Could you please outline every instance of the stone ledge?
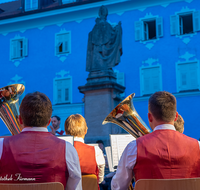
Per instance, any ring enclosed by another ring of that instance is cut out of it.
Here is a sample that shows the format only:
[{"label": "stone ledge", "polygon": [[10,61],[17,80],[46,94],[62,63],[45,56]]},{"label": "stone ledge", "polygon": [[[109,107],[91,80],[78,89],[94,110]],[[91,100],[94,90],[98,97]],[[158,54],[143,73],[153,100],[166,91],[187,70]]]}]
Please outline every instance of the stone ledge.
[{"label": "stone ledge", "polygon": [[126,88],[121,85],[115,82],[97,82],[95,83],[87,84],[84,86],[79,86],[78,88],[81,93],[85,93],[83,92],[88,91],[99,90],[104,89],[113,89],[119,91],[121,93],[123,93],[125,89]]}]

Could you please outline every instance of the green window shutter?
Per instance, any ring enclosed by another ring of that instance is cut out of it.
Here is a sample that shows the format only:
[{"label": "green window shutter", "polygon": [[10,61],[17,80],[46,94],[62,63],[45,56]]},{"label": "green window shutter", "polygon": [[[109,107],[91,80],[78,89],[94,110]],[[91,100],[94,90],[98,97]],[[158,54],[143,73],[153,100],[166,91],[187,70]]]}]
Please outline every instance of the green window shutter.
[{"label": "green window shutter", "polygon": [[64,102],[70,102],[70,97],[71,87],[71,83],[70,85],[71,78],[67,78],[63,80],[63,85],[64,83],[63,87],[64,91],[63,97],[64,95]]},{"label": "green window shutter", "polygon": [[17,44],[15,40],[11,40],[10,45],[10,49],[11,53],[10,51],[11,55],[11,57],[10,55],[11,60],[15,58],[16,58],[17,53],[16,50],[17,50],[16,46]]},{"label": "green window shutter", "polygon": [[193,64],[189,64],[189,76],[190,82],[189,86],[190,84],[190,89],[199,89],[198,80],[198,75],[197,70],[198,68],[197,63],[191,63]]},{"label": "green window shutter", "polygon": [[170,16],[170,27],[171,35],[177,35],[179,30],[178,31],[179,27],[179,20],[178,22],[179,16],[177,15],[174,15]]},{"label": "green window shutter", "polygon": [[60,39],[60,35],[58,34],[56,34],[55,39],[55,50],[57,56],[59,53]]},{"label": "green window shutter", "polygon": [[31,0],[25,0],[25,10],[30,10],[31,8]]},{"label": "green window shutter", "polygon": [[118,72],[117,75],[117,83],[123,86],[125,86],[124,73],[122,72]]},{"label": "green window shutter", "polygon": [[144,22],[140,21],[136,21],[135,24],[135,41],[139,41],[142,40],[142,30],[141,32],[142,28],[142,23]]},{"label": "green window shutter", "polygon": [[28,56],[28,40],[29,39],[25,38],[23,40],[23,54],[24,58],[26,56]]},{"label": "green window shutter", "polygon": [[197,63],[187,63],[183,64],[179,64],[178,66],[179,76],[178,74],[179,80],[178,78],[179,83],[178,86],[179,91],[188,90],[200,89],[199,88],[198,71],[198,67]]},{"label": "green window shutter", "polygon": [[200,31],[200,11],[197,11],[193,12],[193,22],[194,32]]},{"label": "green window shutter", "polygon": [[151,68],[146,68],[142,69],[142,93],[143,95],[147,94],[151,94],[157,91],[160,91],[161,90],[160,83],[160,67],[155,67]]},{"label": "green window shutter", "polygon": [[38,9],[38,0],[32,0],[32,9]]},{"label": "green window shutter", "polygon": [[20,58],[21,56],[20,52],[21,48],[21,42],[20,44],[21,40],[16,40],[16,58]]},{"label": "green window shutter", "polygon": [[[125,86],[125,76],[123,72],[116,72],[117,78],[117,83],[123,86]],[[125,93],[122,93],[121,96],[124,97],[125,95]]]},{"label": "green window shutter", "polygon": [[69,33],[67,33],[63,35],[63,40],[64,48],[64,52],[67,53],[69,52]]},{"label": "green window shutter", "polygon": [[157,38],[162,37],[163,37],[163,19],[164,18],[160,17],[156,19],[156,30]]},{"label": "green window shutter", "polygon": [[56,81],[57,83],[57,103],[62,103],[62,91],[63,85],[62,80],[58,80]]}]

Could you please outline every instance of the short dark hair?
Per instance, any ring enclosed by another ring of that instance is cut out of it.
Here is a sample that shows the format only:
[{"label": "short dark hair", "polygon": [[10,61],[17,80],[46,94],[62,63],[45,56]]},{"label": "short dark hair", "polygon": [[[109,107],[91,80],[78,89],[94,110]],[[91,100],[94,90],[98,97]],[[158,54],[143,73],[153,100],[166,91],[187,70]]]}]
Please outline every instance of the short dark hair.
[{"label": "short dark hair", "polygon": [[155,93],[149,98],[149,102],[148,107],[149,111],[157,120],[166,122],[170,122],[174,120],[176,116],[176,100],[175,96],[168,92],[164,91],[160,91]]},{"label": "short dark hair", "polygon": [[55,115],[50,118],[56,117],[59,122],[61,120],[59,116]]},{"label": "short dark hair", "polygon": [[45,94],[38,92],[33,92],[35,93],[30,93],[26,95],[22,101],[19,109],[20,115],[25,126],[29,126],[42,127],[47,125],[52,114],[52,105],[50,100]]}]

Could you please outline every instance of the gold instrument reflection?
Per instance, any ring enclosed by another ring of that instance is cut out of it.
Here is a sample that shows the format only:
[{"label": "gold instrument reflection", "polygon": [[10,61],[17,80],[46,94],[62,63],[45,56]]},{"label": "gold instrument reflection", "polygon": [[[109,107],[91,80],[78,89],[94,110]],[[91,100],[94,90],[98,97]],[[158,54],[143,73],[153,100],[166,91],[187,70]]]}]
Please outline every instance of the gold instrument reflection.
[{"label": "gold instrument reflection", "polygon": [[120,126],[121,127],[136,138],[149,133],[152,131],[145,123],[138,114],[134,107],[133,102],[133,97],[135,96],[135,92],[127,97],[111,111],[111,112],[104,120],[102,124],[110,123],[114,123]]},{"label": "gold instrument reflection", "polygon": [[13,136],[21,132],[22,128],[19,123],[18,121],[19,111],[19,98],[23,93],[25,89],[24,85],[20,84],[14,84],[1,88],[0,89],[0,116],[3,121]]}]

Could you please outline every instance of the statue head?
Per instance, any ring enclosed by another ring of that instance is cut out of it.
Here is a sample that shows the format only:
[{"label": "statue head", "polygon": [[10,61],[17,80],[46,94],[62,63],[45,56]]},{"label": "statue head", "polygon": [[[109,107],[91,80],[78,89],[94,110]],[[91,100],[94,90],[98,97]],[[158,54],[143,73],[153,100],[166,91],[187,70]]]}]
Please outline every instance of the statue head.
[{"label": "statue head", "polygon": [[99,10],[99,15],[100,19],[103,19],[107,20],[108,10],[104,5],[102,5]]}]

